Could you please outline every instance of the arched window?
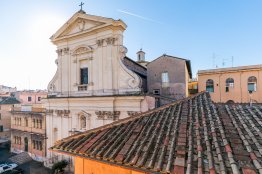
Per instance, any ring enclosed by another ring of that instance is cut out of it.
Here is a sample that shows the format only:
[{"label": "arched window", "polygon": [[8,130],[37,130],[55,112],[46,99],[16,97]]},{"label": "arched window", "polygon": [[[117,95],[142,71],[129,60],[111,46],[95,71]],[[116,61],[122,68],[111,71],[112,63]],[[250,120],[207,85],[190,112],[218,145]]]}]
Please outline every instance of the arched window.
[{"label": "arched window", "polygon": [[36,128],[39,128],[39,121],[40,120],[36,119]]},{"label": "arched window", "polygon": [[254,76],[252,76],[248,78],[248,90],[249,92],[253,92],[256,91],[257,83],[257,78]]},{"label": "arched window", "polygon": [[233,104],[236,103],[232,100],[229,100],[225,103],[228,104]]},{"label": "arched window", "polygon": [[19,118],[19,126],[21,126],[21,118]]},{"label": "arched window", "polygon": [[42,129],[42,119],[40,119],[39,122],[39,128]]},{"label": "arched window", "polygon": [[229,89],[234,87],[234,79],[232,78],[227,78],[226,81],[226,92],[229,92]]},{"label": "arched window", "polygon": [[33,127],[36,128],[36,121],[37,120],[33,119]]},{"label": "arched window", "polygon": [[28,118],[25,118],[25,126],[28,127]]},{"label": "arched window", "polygon": [[214,92],[214,81],[212,79],[208,79],[206,82],[206,91],[210,92]]},{"label": "arched window", "polygon": [[80,115],[80,129],[86,129],[86,117],[82,115],[81,117]]}]

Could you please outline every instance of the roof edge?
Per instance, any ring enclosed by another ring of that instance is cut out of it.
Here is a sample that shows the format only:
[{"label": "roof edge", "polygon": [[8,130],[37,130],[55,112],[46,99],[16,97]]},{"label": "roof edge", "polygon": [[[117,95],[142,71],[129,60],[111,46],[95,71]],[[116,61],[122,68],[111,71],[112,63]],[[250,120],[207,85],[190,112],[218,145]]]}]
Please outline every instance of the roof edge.
[{"label": "roof edge", "polygon": [[146,169],[139,169],[135,167],[131,166],[122,165],[121,163],[111,162],[113,161],[102,160],[104,159],[99,160],[98,158],[94,158],[89,156],[86,156],[78,154],[72,152],[68,152],[57,149],[53,149],[49,148],[48,150],[52,151],[53,152],[61,153],[63,154],[77,157],[86,158],[93,161],[98,161],[98,162],[112,165],[120,167],[127,169],[131,169],[135,171],[142,172],[147,172],[151,173],[153,171]]},{"label": "roof edge", "polygon": [[65,141],[69,140],[73,138],[76,138],[85,134],[94,132],[100,130],[102,130],[101,131],[118,125],[123,124],[141,117],[144,117],[154,112],[159,111],[163,109],[167,108],[171,106],[179,103],[190,99],[195,97],[204,93],[207,93],[204,91],[199,93],[198,93],[188,97],[181,99],[178,100],[162,106],[148,111],[144,112],[132,117],[128,117],[114,122],[109,124],[92,129],[86,131],[78,134],[72,135],[63,139],[59,140],[55,143],[53,147],[57,144],[63,141]]},{"label": "roof edge", "polygon": [[187,67],[190,78],[192,78],[192,74],[191,61],[188,59],[178,57],[165,54],[162,55],[152,61],[147,64],[149,64],[161,58],[166,57],[174,58],[178,59],[183,60],[186,62]]},{"label": "roof edge", "polygon": [[230,67],[224,68],[212,69],[202,70],[198,70],[198,74],[206,74],[213,73],[224,72],[233,71],[231,72],[238,71],[243,71],[250,70],[254,69],[252,70],[262,69],[262,64],[257,64],[259,65],[252,65],[244,66]]}]

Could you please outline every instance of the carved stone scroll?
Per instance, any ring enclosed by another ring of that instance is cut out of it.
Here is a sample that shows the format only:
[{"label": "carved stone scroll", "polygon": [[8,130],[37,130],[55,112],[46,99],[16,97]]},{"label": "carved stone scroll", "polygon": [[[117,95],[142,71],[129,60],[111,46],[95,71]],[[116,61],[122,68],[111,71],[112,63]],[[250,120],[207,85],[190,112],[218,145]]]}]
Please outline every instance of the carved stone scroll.
[{"label": "carved stone scroll", "polygon": [[131,111],[127,111],[128,116],[135,116],[141,113],[142,112]]},{"label": "carved stone scroll", "polygon": [[96,111],[95,114],[97,115],[97,119],[114,120],[115,120],[119,119],[120,113],[120,111]]}]

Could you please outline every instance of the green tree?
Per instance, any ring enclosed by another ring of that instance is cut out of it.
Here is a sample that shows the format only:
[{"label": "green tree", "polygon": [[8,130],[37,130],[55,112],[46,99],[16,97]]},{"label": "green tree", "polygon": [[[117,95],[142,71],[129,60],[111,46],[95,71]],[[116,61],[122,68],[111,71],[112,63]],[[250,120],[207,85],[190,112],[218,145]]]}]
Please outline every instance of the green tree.
[{"label": "green tree", "polygon": [[56,163],[52,166],[52,174],[56,174],[60,172],[63,172],[65,167],[69,164],[68,163],[66,160],[61,160],[63,161],[60,161]]}]

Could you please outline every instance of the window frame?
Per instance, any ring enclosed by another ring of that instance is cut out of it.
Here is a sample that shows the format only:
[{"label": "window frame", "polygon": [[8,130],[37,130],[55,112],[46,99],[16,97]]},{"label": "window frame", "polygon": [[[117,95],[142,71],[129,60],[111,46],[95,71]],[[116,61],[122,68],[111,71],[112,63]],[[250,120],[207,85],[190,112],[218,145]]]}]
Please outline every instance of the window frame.
[{"label": "window frame", "polygon": [[[80,68],[80,85],[88,85],[89,79],[88,67],[83,67],[85,68]],[[86,77],[88,79],[83,79]],[[86,71],[86,72],[83,71],[87,70]]]},{"label": "window frame", "polygon": [[165,71],[161,73],[161,79],[162,87],[169,87],[170,80],[168,71]]},{"label": "window frame", "polygon": [[[257,90],[257,77],[253,76],[250,76],[247,81],[247,88],[249,92],[256,92]],[[250,85],[252,85],[252,89],[251,90]]]},{"label": "window frame", "polygon": [[227,78],[226,81],[226,85],[225,89],[226,87],[225,92],[230,92],[230,88],[234,88],[234,79],[232,78]]},{"label": "window frame", "polygon": [[[211,79],[206,80],[206,91],[211,92],[213,93],[215,91],[215,88],[214,88],[214,80]],[[210,89],[212,89],[211,91]],[[208,82],[210,82],[208,83]],[[211,83],[212,82],[212,84]],[[212,87],[212,88],[211,88]]]}]

